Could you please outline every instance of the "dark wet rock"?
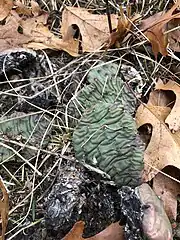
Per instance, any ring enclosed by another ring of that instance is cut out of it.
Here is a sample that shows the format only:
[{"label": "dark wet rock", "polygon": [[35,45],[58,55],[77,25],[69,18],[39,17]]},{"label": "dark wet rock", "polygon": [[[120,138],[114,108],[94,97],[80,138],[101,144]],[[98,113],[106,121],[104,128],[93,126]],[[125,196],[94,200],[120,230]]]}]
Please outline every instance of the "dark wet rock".
[{"label": "dark wet rock", "polygon": [[26,67],[36,59],[36,52],[31,50],[20,48],[16,48],[18,49],[7,50],[3,52],[0,53],[0,75],[4,75],[4,73],[6,74],[10,72],[21,72],[25,66],[27,66]]},{"label": "dark wet rock", "polygon": [[142,219],[142,207],[138,197],[134,191],[134,190],[129,187],[123,187],[121,190],[102,179],[101,175],[95,174],[92,172],[87,172],[87,170],[77,163],[74,167],[70,166],[62,167],[63,171],[59,179],[58,183],[54,185],[51,192],[48,196],[45,206],[46,210],[46,225],[50,236],[53,234],[59,239],[63,238],[69,231],[77,221],[82,220],[85,222],[85,228],[83,237],[90,237],[100,232],[113,222],[119,221],[126,226],[125,227],[127,239],[142,239],[142,231],[141,227]]},{"label": "dark wet rock", "polygon": [[135,193],[135,190],[127,186],[123,186],[121,190],[118,190],[119,195],[120,193],[121,201],[121,210],[123,214],[124,217],[125,227],[124,229],[125,239],[129,240],[144,239],[144,234],[142,226],[143,216],[143,208],[141,204],[139,196]]}]

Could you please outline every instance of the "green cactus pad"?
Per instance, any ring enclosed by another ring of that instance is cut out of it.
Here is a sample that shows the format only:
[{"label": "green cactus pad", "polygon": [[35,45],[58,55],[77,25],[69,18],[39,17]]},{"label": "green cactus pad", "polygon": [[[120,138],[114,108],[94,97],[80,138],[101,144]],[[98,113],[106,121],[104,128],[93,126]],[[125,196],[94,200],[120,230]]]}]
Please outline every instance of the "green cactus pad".
[{"label": "green cactus pad", "polygon": [[86,109],[92,106],[98,102],[100,101],[102,102],[106,102],[110,103],[119,102],[129,113],[133,114],[136,106],[136,99],[134,95],[132,90],[130,90],[128,86],[123,80],[123,75],[121,74],[117,64],[111,63],[106,65],[102,65],[102,62],[101,65],[96,66],[94,69],[90,70],[90,71],[87,77],[89,84],[90,85],[85,86],[78,94],[77,98],[73,100],[74,106],[74,108],[78,108],[78,110],[82,112]]},{"label": "green cactus pad", "polygon": [[81,118],[79,123],[73,134],[73,141],[76,157],[79,161],[101,170],[110,176],[118,186],[128,185],[132,186],[136,186],[140,183],[141,173],[143,166],[143,149],[140,141],[137,136],[137,132],[135,123],[131,115],[125,111],[123,106],[116,104],[99,102],[92,107],[86,110]]},{"label": "green cactus pad", "polygon": [[[38,148],[39,147],[41,146],[41,142],[44,134],[49,124],[49,122],[47,118],[46,117],[39,114],[31,115],[27,116],[21,113],[17,113],[19,114],[14,114],[8,117],[5,117],[1,118],[0,127],[0,135],[1,139],[5,139],[12,140],[23,143],[24,145],[27,141],[27,145],[30,145]],[[9,148],[1,145],[0,146],[0,156],[1,154],[0,160],[1,162],[11,157],[15,153]],[[19,150],[20,146],[10,143],[5,142],[7,141],[0,140],[0,142],[9,146],[15,149],[15,150]],[[22,151],[27,157],[27,154],[33,156],[31,155],[35,152],[27,148],[26,148],[20,152],[23,154]],[[46,145],[48,143],[49,139],[48,134],[44,139],[42,146]]]}]

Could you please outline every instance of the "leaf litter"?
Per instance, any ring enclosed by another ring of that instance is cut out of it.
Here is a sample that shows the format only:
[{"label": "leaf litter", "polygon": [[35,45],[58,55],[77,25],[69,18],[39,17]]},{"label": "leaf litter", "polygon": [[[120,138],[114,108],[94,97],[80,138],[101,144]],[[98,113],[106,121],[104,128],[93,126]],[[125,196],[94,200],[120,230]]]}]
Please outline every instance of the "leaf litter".
[{"label": "leaf litter", "polygon": [[[35,25],[29,26],[28,25],[29,31],[33,33],[33,37],[25,32],[26,30],[25,20],[17,21],[15,26],[11,21],[13,33],[10,30],[9,34],[13,36],[16,33],[21,46],[37,49],[44,49],[48,48],[66,51],[73,56],[79,56],[79,48],[82,48],[82,52],[92,52],[97,51],[104,46],[110,47],[116,43],[120,44],[131,30],[136,21],[140,18],[140,14],[136,14],[135,16],[130,16],[130,10],[127,10],[127,18],[121,9],[119,18],[116,14],[110,14],[113,31],[110,36],[107,17],[106,15],[99,15],[91,13],[87,9],[72,7],[67,7],[63,10],[62,17],[62,23],[60,31],[62,38],[58,38],[48,29],[47,22],[42,21]],[[166,29],[166,24],[172,20],[179,19],[180,15],[179,13],[173,14],[173,12],[180,6],[178,1],[167,13],[160,13],[142,21],[141,28],[145,33],[152,45],[152,49],[156,57],[159,51],[163,56],[167,56],[167,34],[164,34]],[[49,16],[46,12],[41,10],[39,6],[35,1],[31,1],[31,8],[27,8],[24,4],[16,0],[14,14],[18,15],[23,14],[30,19],[26,19],[30,22],[36,22],[36,17],[43,15]],[[22,27],[21,37],[15,32],[18,31],[17,22],[19,22],[18,26]],[[9,15],[11,10],[7,10],[5,14],[1,13],[3,19]],[[3,35],[4,33],[2,26],[0,28]],[[8,8],[9,4],[5,9],[12,9],[12,6]],[[43,36],[39,40],[39,35]],[[6,36],[2,38],[6,41]],[[169,36],[171,39],[171,32]],[[11,45],[14,47],[15,43]],[[78,33],[77,37],[74,36]],[[175,34],[174,30],[172,34]]]},{"label": "leaf litter", "polygon": [[[108,40],[109,34],[108,22],[106,15],[98,15],[89,13],[86,9],[80,8],[70,7],[66,7],[62,15],[62,23],[61,30],[62,38],[56,37],[48,28],[47,23],[48,13],[40,11],[38,4],[31,0],[31,10],[27,8],[20,2],[16,2],[18,7],[9,15],[10,21],[6,20],[5,26],[0,26],[2,37],[1,51],[10,47],[25,46],[29,48],[40,49],[45,49],[47,48],[59,50],[63,50],[67,52],[73,56],[78,56],[79,48],[79,44],[81,44],[83,52],[89,52],[98,51],[104,43]],[[73,29],[74,24],[80,29],[80,33],[82,37],[82,40],[74,38],[75,31]],[[117,26],[118,19],[116,15],[111,15],[113,29]],[[9,24],[11,28],[9,32],[9,38],[12,38],[11,43],[5,34],[6,30]],[[26,14],[27,19],[21,19],[18,14]],[[21,34],[17,31],[19,27],[23,28]],[[12,41],[12,40],[16,35],[17,41]]]},{"label": "leaf litter", "polygon": [[[141,127],[142,125],[149,124],[152,126],[152,130],[151,137],[144,154],[144,161],[145,165],[144,169],[143,180],[147,182],[153,179],[153,189],[157,195],[162,201],[166,212],[169,218],[172,222],[176,221],[177,215],[177,198],[180,193],[179,173],[180,167],[179,161],[180,157],[180,133],[178,117],[179,107],[178,101],[180,88],[179,84],[175,82],[170,80],[166,83],[164,83],[159,79],[155,86],[155,90],[151,92],[147,104],[141,104],[137,110],[136,117],[137,127]],[[173,94],[167,95],[167,91],[174,92],[176,98],[172,97]],[[163,173],[166,168],[165,175]],[[175,167],[174,169],[171,167]]]},{"label": "leaf litter", "polygon": [[[167,118],[171,111],[171,108],[166,106],[159,106],[151,104],[151,99],[154,98],[155,92],[151,92],[148,104],[142,104],[138,109],[136,113],[136,120],[138,129],[143,125],[148,124],[152,125],[152,135],[149,143],[145,151],[144,156],[145,167],[144,168],[144,181],[150,181],[158,172],[158,171],[169,165],[171,165],[180,169],[180,164],[179,160],[180,156],[180,132],[172,133],[168,127],[165,123],[166,118]],[[168,150],[171,149],[171,151]]]},{"label": "leaf litter", "polygon": [[[114,45],[114,43],[116,47],[120,46],[123,41],[124,40],[126,39],[127,41],[127,35],[132,32],[133,26],[137,21],[137,20],[141,18],[141,16],[140,14],[136,14],[133,16],[131,16],[131,9],[129,5],[128,5],[126,10],[127,12],[127,17],[125,14],[121,6],[120,7],[120,16],[118,17],[118,21],[117,26],[113,32],[111,33],[109,39],[107,48],[108,47],[110,47]],[[131,34],[128,35],[131,36]]]},{"label": "leaf litter", "polygon": [[[21,1],[1,1],[0,20],[5,20],[5,24],[0,26],[1,33],[0,40],[0,51],[20,47],[24,47],[36,49],[46,49],[63,50],[75,57],[79,56],[82,53],[99,51],[104,46],[108,47],[119,46],[132,34],[132,29],[140,15],[130,16],[126,17],[122,11],[120,11],[120,17],[114,14],[111,14],[112,27],[114,31],[110,35],[108,25],[107,16],[95,14],[88,10],[83,8],[69,7],[65,8],[62,15],[62,24],[59,32],[59,36],[56,36],[49,30],[48,21],[49,14],[41,9],[35,1],[31,1],[31,5],[27,7]],[[169,218],[175,220],[177,213],[177,196],[179,193],[179,184],[160,173],[159,172],[169,165],[180,169],[180,165],[179,161],[180,157],[180,124],[179,111],[180,105],[179,100],[180,92],[178,83],[169,80],[165,85],[161,80],[155,85],[155,91],[151,92],[149,100],[147,104],[141,104],[136,113],[137,128],[147,124],[152,125],[152,135],[144,154],[144,162],[145,164],[143,177],[143,181],[147,182],[153,179],[153,188],[157,195],[160,196],[164,204],[166,212]],[[179,36],[178,27],[180,15],[178,9],[180,1],[177,1],[170,10],[165,13],[161,12],[147,19],[142,21],[141,29],[152,45],[152,50],[156,58],[156,60],[159,52],[164,56],[168,55],[167,47],[169,42],[170,48],[179,51]],[[122,228],[116,224],[112,224],[107,229],[93,237],[87,239],[91,240],[114,239],[124,239]],[[84,226],[84,222],[77,222],[70,233],[64,238],[67,240],[74,240],[83,239],[82,234]],[[4,224],[2,236],[4,235],[7,222],[8,200],[5,205],[0,204],[5,207],[4,218],[1,214]],[[171,99],[174,103],[173,107],[166,95],[165,91],[172,91],[176,95],[176,99]],[[174,175],[169,170],[168,175]],[[7,194],[5,196],[7,201]]]}]

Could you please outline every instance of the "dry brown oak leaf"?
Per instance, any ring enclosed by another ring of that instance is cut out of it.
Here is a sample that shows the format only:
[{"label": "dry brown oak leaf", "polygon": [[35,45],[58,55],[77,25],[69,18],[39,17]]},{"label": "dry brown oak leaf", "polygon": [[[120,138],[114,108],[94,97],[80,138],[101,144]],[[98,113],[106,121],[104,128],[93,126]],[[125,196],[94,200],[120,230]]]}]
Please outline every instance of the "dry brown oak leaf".
[{"label": "dry brown oak leaf", "polygon": [[1,52],[8,49],[16,48],[23,45],[23,44],[28,42],[29,41],[29,37],[19,33],[18,31],[19,23],[16,18],[17,17],[10,15],[12,16],[7,17],[5,23],[5,24],[0,26],[0,52]]},{"label": "dry brown oak leaf", "polygon": [[[110,34],[109,29],[107,15],[102,15],[94,14],[90,13],[87,9],[81,8],[70,7],[66,7],[62,14],[62,24],[61,28],[62,38],[64,42],[69,42],[69,44],[74,44],[74,42],[78,42],[81,44],[83,53],[84,52],[93,52],[99,50],[102,46],[108,39]],[[114,30],[117,26],[118,20],[118,16],[111,13],[111,17],[112,27]],[[82,36],[82,40],[78,39],[74,39],[75,30],[73,28],[74,24],[75,25],[79,28],[81,36]],[[77,52],[78,52],[78,49],[79,45],[77,45],[77,48],[73,50]]]},{"label": "dry brown oak leaf", "polygon": [[[172,29],[171,30],[168,34],[168,38],[169,46],[172,50],[176,52],[180,52],[180,33],[179,29],[180,23],[180,19],[174,19],[168,23],[168,29]],[[173,29],[175,30],[172,30]]]},{"label": "dry brown oak leaf", "polygon": [[178,18],[180,18],[180,13],[174,13],[176,9],[180,6],[180,0],[177,0],[177,1],[170,10],[169,10],[165,13],[159,13],[152,16],[142,21],[142,23],[141,30],[145,32],[144,33],[151,43],[152,47],[152,50],[156,58],[159,52],[164,56],[168,55],[167,48],[168,41],[168,37],[165,33],[167,26],[166,24],[171,20]]},{"label": "dry brown oak leaf", "polygon": [[32,10],[31,8],[26,6],[22,1],[18,0],[14,0],[14,5],[16,13],[20,15],[21,14],[24,16],[32,16]]},{"label": "dry brown oak leaf", "polygon": [[30,2],[30,6],[26,6],[21,0],[15,0],[14,3],[16,13],[20,15],[21,14],[24,16],[22,17],[27,16],[39,16],[43,11],[43,9],[42,11],[39,5],[36,1],[32,0]]},{"label": "dry brown oak leaf", "polygon": [[[109,36],[109,31],[107,17],[106,15],[97,15],[89,13],[86,9],[69,7],[63,11],[62,21],[62,25],[61,32],[62,30],[63,39],[59,38],[49,31],[48,27],[46,25],[48,14],[40,10],[39,6],[32,1],[31,12],[25,7],[16,0],[17,12],[13,10],[6,20],[5,25],[0,26],[0,51],[2,51],[10,48],[23,47],[32,48],[37,50],[40,49],[51,48],[49,49],[63,50],[67,52],[73,56],[78,56],[79,48],[79,43],[81,42],[73,38],[75,32],[72,27],[74,24],[78,26],[82,35],[82,39],[81,43],[83,51],[88,51],[92,52],[97,50],[105,43]],[[117,26],[117,15],[111,15],[113,29]],[[18,15],[23,12],[26,13],[29,18],[23,19]],[[22,31],[21,33],[18,32],[19,26]],[[30,17],[32,12],[34,16]]]},{"label": "dry brown oak leaf", "polygon": [[169,91],[173,91],[176,96],[175,104],[174,105],[170,113],[165,120],[165,123],[168,124],[169,129],[173,132],[178,131],[180,130],[180,86],[179,84],[175,82],[170,80],[165,85],[162,81],[158,81],[158,83],[156,85],[155,89],[160,90]]},{"label": "dry brown oak leaf", "polygon": [[[78,56],[78,43],[79,42],[75,41],[70,44],[68,41],[66,42],[56,36],[52,33],[50,31],[46,25],[48,17],[48,15],[46,12],[42,12],[38,9],[35,10],[37,10],[36,15],[37,15],[38,10],[41,15],[36,17],[28,18],[25,20],[20,19],[20,24],[23,30],[23,35],[30,38],[28,43],[24,43],[23,46],[28,48],[32,48],[36,50],[43,49],[48,49],[46,48],[58,50],[63,50],[67,52],[71,55],[74,56]],[[34,7],[33,9],[34,4],[31,9],[35,11]]]},{"label": "dry brown oak leaf", "polygon": [[[164,207],[166,213],[171,222],[175,221],[177,216],[177,197],[179,193],[180,195],[180,184],[162,173],[159,173],[154,177],[153,182],[153,189],[154,191],[161,200],[162,200]],[[172,177],[171,172],[167,174],[170,174]]]},{"label": "dry brown oak leaf", "polygon": [[127,40],[131,35],[132,34],[127,34],[131,32],[133,26],[137,20],[141,18],[140,14],[135,14],[135,16],[131,16],[131,6],[129,5],[128,4],[126,9],[127,13],[127,17],[124,13],[124,12],[121,5],[120,8],[120,15],[118,19],[118,23],[117,26],[116,31],[113,31],[110,35],[109,40],[107,46],[107,48],[110,47],[115,44],[116,47],[119,47],[123,41]]},{"label": "dry brown oak leaf", "polygon": [[[42,24],[42,25],[46,23],[48,16],[46,13],[42,14],[41,16],[29,18],[23,21],[15,11],[11,11],[11,15],[9,15],[6,19],[5,24],[0,26],[0,52],[5,51],[3,50],[11,49],[24,46],[24,44],[34,41],[48,42],[48,40],[50,41],[47,35],[40,31],[38,31],[38,26]],[[19,32],[19,26],[22,30],[22,33]]]},{"label": "dry brown oak leaf", "polygon": [[0,0],[0,21],[1,21],[6,18],[9,14],[13,6],[13,1],[11,0]]},{"label": "dry brown oak leaf", "polygon": [[0,180],[0,188],[3,195],[3,197],[0,201],[0,209],[1,221],[1,225],[2,227],[1,226],[0,240],[5,240],[5,235],[6,229],[8,222],[9,205],[9,197],[6,189],[1,179]]},{"label": "dry brown oak leaf", "polygon": [[144,167],[143,178],[142,180],[146,182],[151,180],[157,173],[165,167],[170,165],[176,167],[180,170],[180,132],[172,133],[171,132],[165,123],[166,118],[170,113],[171,109],[170,107],[162,106],[152,105],[152,103],[157,96],[155,91],[150,94],[150,98],[147,104],[141,104],[137,110],[136,117],[136,122],[138,128],[147,124],[152,125],[152,133],[150,141],[144,153]]},{"label": "dry brown oak leaf", "polygon": [[43,49],[47,49],[62,50],[66,51],[66,52],[75,57],[79,55],[77,51],[75,49],[77,48],[78,44],[77,42],[73,42],[72,44],[69,44],[69,42],[66,42],[61,39],[60,39],[54,35],[54,34],[49,31],[48,27],[44,26],[43,23],[35,24],[35,27],[33,28],[29,28],[27,27],[31,25],[30,21],[25,21],[27,22],[22,22],[23,29],[25,29],[25,36],[27,36],[31,37],[31,42],[30,40],[27,44],[23,44],[24,47],[31,48],[35,50]]},{"label": "dry brown oak leaf", "polygon": [[84,228],[85,223],[82,221],[78,221],[80,222],[76,222],[73,227],[70,231],[64,238],[64,240],[124,240],[124,238],[123,227],[118,224],[120,223],[114,223],[107,227],[106,229],[94,236],[89,238],[83,238],[82,236]]},{"label": "dry brown oak leaf", "polygon": [[[50,32],[47,26],[45,26],[46,22],[47,22],[48,14],[44,12],[44,13],[39,16],[35,17],[28,18],[24,20],[20,18],[18,14],[15,11],[11,11],[11,15],[9,15],[6,19],[5,24],[0,26],[0,52],[1,52],[8,49],[12,49],[20,47],[33,48],[37,50],[40,49],[45,49],[47,48],[59,50],[63,50],[74,56],[78,56],[77,55],[76,51],[74,54],[74,46],[62,41],[62,39],[60,39]],[[19,33],[19,28],[22,29],[22,33]]]}]

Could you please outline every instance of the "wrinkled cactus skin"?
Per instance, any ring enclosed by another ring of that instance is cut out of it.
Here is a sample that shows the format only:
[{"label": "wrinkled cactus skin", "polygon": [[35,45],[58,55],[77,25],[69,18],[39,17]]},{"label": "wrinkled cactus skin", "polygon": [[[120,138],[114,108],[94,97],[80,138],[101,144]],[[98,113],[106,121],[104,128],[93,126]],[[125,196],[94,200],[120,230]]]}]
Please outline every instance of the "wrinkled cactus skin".
[{"label": "wrinkled cactus skin", "polygon": [[123,75],[119,70],[119,66],[113,63],[107,65],[103,65],[101,64],[90,70],[90,71],[87,77],[89,84],[83,87],[77,95],[77,97],[74,101],[74,105],[82,115],[76,128],[73,135],[73,143],[77,160],[84,163],[84,165],[96,171],[100,170],[111,178],[119,186],[128,185],[133,187],[140,184],[141,174],[143,167],[143,145],[137,134],[135,122],[132,116],[134,113],[136,105],[136,98],[132,91],[124,81]]},{"label": "wrinkled cactus skin", "polygon": [[84,161],[85,163],[101,170],[110,176],[118,186],[128,185],[133,186],[137,186],[140,182],[140,173],[143,167],[142,159],[143,159],[142,153],[143,153],[142,149],[137,145],[139,144],[136,135],[136,125],[131,115],[126,112],[123,107],[118,104],[106,103],[100,102],[85,112],[80,121],[78,126],[74,132],[73,141],[76,157],[80,161]]},{"label": "wrinkled cactus skin", "polygon": [[77,99],[74,99],[74,108],[78,108],[81,112],[85,109],[89,108],[95,104],[100,101],[110,103],[118,102],[119,104],[123,105],[126,110],[130,113],[133,114],[136,106],[137,100],[134,95],[132,91],[128,87],[123,80],[123,75],[122,75],[119,70],[119,74],[117,74],[119,69],[117,64],[115,64],[111,63],[111,64],[100,66],[95,68],[90,71],[87,77],[87,79],[89,83],[89,85],[85,86],[78,94],[78,95]]},{"label": "wrinkled cactus skin", "polygon": [[[10,140],[20,141],[22,143],[26,143],[33,146],[38,147],[40,146],[42,138],[49,124],[49,123],[48,119],[43,116],[39,114],[36,114],[27,116],[22,113],[17,113],[19,114],[14,114],[10,116],[1,118],[0,127],[0,137],[2,138],[6,138]],[[1,156],[0,161],[4,161],[5,160],[14,154],[11,150],[7,148],[0,145],[0,154]],[[4,141],[0,141],[2,142],[9,145],[15,149],[18,150],[16,145],[12,146],[14,145],[8,143]],[[43,146],[48,143],[48,136],[46,136],[43,142]],[[26,149],[25,153],[33,153],[33,151],[31,150]]]}]

